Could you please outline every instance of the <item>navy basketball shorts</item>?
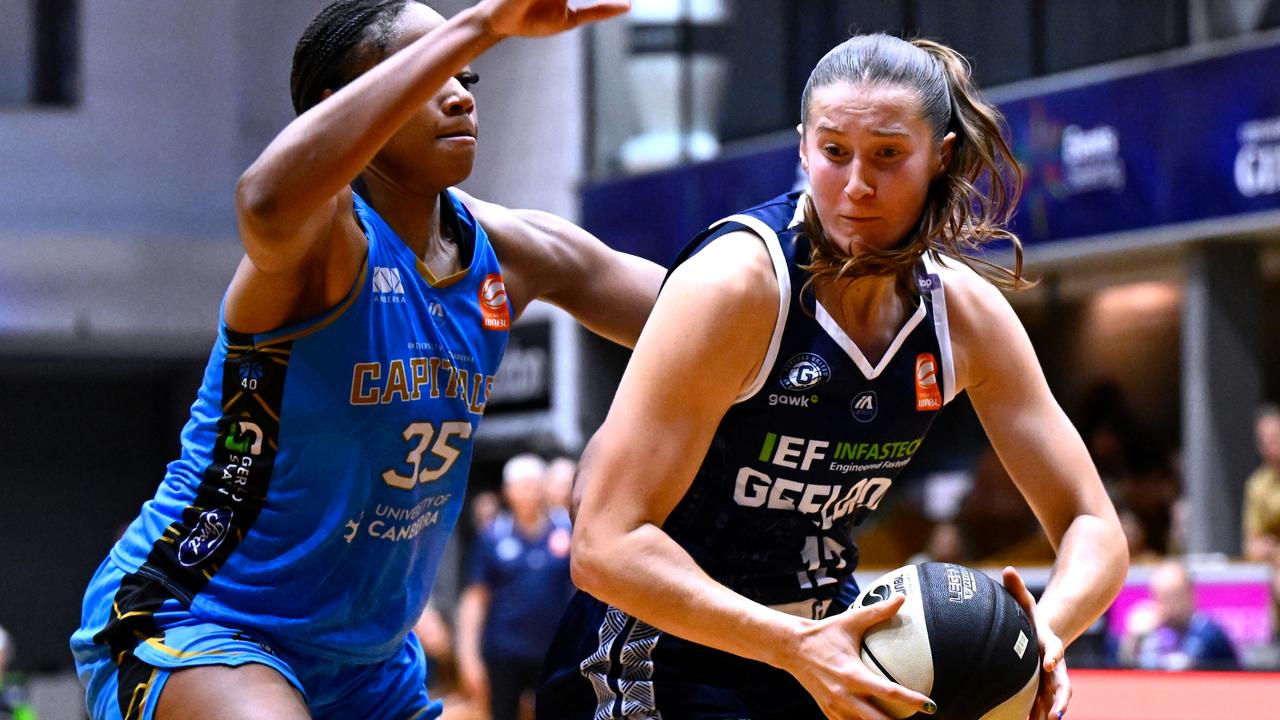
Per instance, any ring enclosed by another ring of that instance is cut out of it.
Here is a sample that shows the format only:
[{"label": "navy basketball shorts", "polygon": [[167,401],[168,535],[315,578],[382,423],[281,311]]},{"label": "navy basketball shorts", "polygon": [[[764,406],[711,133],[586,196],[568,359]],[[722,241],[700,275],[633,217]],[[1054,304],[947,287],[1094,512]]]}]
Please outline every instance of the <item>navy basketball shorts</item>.
[{"label": "navy basketball shorts", "polygon": [[133,638],[126,647],[93,640],[114,620],[119,620],[114,601],[126,575],[109,557],[98,569],[86,593],[81,626],[70,639],[78,675],[86,690],[86,706],[93,720],[151,720],[166,681],[174,671],[205,665],[239,666],[253,662],[273,668],[303,695],[315,719],[361,718],[395,720],[424,720],[440,716],[442,704],[427,697],[425,654],[412,632],[399,652],[384,661],[368,664],[348,664],[323,661],[295,653],[246,631],[201,621],[174,598],[163,599],[150,613],[155,635]]},{"label": "navy basketball shorts", "polygon": [[714,719],[750,720],[821,720],[824,716],[806,690],[789,673],[771,666],[693,643],[660,631],[582,592],[578,592],[564,615],[557,635],[549,650],[536,704],[538,720],[692,720]]}]

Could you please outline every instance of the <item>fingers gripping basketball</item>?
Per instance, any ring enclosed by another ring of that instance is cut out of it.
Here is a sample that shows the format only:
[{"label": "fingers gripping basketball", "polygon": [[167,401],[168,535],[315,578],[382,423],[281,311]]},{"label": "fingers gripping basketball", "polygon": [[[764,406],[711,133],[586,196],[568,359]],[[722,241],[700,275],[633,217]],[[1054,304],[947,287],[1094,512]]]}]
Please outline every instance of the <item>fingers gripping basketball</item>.
[{"label": "fingers gripping basketball", "polygon": [[[1009,592],[982,573],[963,566],[944,563],[925,563],[896,569],[872,582],[855,602],[859,608],[892,597],[903,596],[902,605],[892,617],[869,628],[863,636],[862,660],[875,672],[896,683],[930,696],[938,704],[938,717],[950,720],[1025,720],[1035,699],[1039,678],[1039,648],[1034,628],[1027,614]],[[906,718],[916,713],[918,707],[881,702],[882,709],[896,718]]]}]

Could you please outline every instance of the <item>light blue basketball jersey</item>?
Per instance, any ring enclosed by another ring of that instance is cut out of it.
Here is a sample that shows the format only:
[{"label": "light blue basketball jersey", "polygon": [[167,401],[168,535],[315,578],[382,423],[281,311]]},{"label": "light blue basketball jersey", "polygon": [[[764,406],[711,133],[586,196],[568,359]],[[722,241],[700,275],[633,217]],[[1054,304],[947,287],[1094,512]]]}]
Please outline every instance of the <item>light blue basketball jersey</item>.
[{"label": "light blue basketball jersey", "polygon": [[200,619],[252,631],[295,650],[347,662],[376,661],[398,651],[426,603],[446,542],[462,507],[474,439],[507,340],[510,313],[497,259],[487,236],[462,203],[447,192],[441,195],[442,221],[453,226],[465,269],[434,283],[427,268],[358,195],[354,208],[368,238],[368,259],[348,297],[326,315],[304,325],[261,335],[238,334],[223,324],[182,439],[182,458],[170,464],[163,484],[112,551],[112,558],[128,574],[116,598],[120,619],[135,611],[142,617],[167,599],[178,598]]}]

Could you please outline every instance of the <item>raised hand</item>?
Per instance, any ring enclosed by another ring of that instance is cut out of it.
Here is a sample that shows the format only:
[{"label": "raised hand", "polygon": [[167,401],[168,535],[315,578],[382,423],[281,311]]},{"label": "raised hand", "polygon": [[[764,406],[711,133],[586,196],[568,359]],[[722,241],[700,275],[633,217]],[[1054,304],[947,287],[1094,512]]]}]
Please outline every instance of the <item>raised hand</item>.
[{"label": "raised hand", "polygon": [[1028,614],[1034,624],[1038,638],[1042,668],[1038,693],[1030,715],[1030,720],[1060,720],[1065,714],[1072,692],[1063,655],[1065,650],[1064,644],[1048,624],[1037,617],[1035,600],[1014,568],[1006,567],[1003,572],[1003,584]]},{"label": "raised hand", "polygon": [[861,660],[861,638],[868,628],[895,615],[905,599],[903,595],[895,595],[891,599],[861,608],[851,609],[813,624],[802,633],[792,659],[784,666],[814,698],[826,717],[832,720],[893,720],[872,701],[873,697],[885,702],[932,714],[937,709],[929,698],[892,682],[870,670]]},{"label": "raised hand", "polygon": [[477,10],[481,13],[489,30],[499,36],[522,36],[531,37],[551,35],[589,23],[604,20],[626,12],[630,7],[629,0],[595,0],[572,7],[567,0],[486,0],[477,6]]}]

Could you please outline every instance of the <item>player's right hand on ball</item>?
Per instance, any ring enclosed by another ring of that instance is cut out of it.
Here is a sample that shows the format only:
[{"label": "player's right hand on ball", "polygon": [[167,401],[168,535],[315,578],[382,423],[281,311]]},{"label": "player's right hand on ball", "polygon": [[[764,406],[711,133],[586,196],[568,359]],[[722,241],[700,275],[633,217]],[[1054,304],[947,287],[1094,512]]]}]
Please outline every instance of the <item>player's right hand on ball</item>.
[{"label": "player's right hand on ball", "polygon": [[567,0],[486,0],[477,6],[489,30],[499,37],[514,36],[543,36],[555,34],[585,24],[610,18],[627,11],[630,7],[629,0],[595,0],[579,3],[572,7]]},{"label": "player's right hand on ball", "polygon": [[826,716],[832,720],[894,720],[874,704],[871,698],[919,709],[929,715],[937,711],[934,703],[926,696],[885,679],[867,667],[861,659],[862,636],[868,628],[895,615],[905,599],[903,595],[894,595],[891,599],[861,608],[852,608],[834,616],[818,621],[805,621],[798,637],[793,656],[784,668],[793,675],[812,696]]}]

